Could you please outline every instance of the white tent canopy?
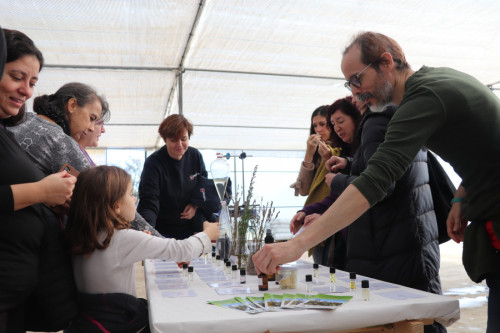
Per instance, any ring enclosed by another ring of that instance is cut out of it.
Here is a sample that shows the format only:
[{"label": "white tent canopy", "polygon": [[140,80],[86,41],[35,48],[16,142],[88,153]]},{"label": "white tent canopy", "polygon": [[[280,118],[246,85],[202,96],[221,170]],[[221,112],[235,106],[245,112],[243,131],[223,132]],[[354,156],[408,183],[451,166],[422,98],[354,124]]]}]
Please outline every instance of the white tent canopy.
[{"label": "white tent canopy", "polygon": [[195,124],[195,131],[190,144],[198,148],[260,150],[304,150],[311,113],[317,106],[331,103],[336,99],[347,95],[340,67],[341,53],[355,32],[368,30],[385,33],[400,42],[414,70],[423,65],[452,67],[471,74],[498,93],[500,86],[500,2],[493,0],[422,0],[417,3],[409,1],[281,0],[59,0],[0,0],[0,25],[5,28],[21,30],[33,39],[44,55],[46,62],[35,91],[35,96],[54,92],[64,83],[77,81],[90,84],[106,96],[110,104],[112,116],[100,143],[102,147],[128,147],[155,148],[163,144],[157,133],[158,124],[169,114],[181,112]]}]

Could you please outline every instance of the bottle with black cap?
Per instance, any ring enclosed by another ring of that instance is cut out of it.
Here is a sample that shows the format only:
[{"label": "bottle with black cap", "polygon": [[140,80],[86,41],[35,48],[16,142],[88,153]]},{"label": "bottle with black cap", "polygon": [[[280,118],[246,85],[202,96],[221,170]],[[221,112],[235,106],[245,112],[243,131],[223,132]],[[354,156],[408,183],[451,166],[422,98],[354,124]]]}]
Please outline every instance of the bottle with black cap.
[{"label": "bottle with black cap", "polygon": [[355,291],[356,289],[356,273],[354,272],[350,272],[350,291]]},{"label": "bottle with black cap", "polygon": [[[266,232],[266,236],[264,240],[265,244],[270,244],[274,243],[274,236],[273,238],[272,233],[271,229],[267,229]],[[268,281],[275,281],[276,279],[276,275],[275,273],[273,274],[268,274]]]},{"label": "bottle with black cap", "polygon": [[246,282],[246,270],[244,269],[240,269],[240,282],[241,284],[245,284]]},{"label": "bottle with black cap", "polygon": [[365,301],[369,301],[370,299],[369,284],[369,280],[362,280],[361,284],[362,288],[362,299]]},{"label": "bottle with black cap", "polygon": [[315,263],[313,265],[313,283],[317,284],[319,281],[319,264]]},{"label": "bottle with black cap", "polygon": [[231,266],[232,270],[231,269],[232,273],[232,278],[233,280],[237,279],[238,273],[238,267],[237,265],[233,265]]},{"label": "bottle with black cap", "polygon": [[220,255],[216,255],[216,266],[221,266],[222,263]]},{"label": "bottle with black cap", "polygon": [[188,281],[191,282],[193,281],[194,277],[193,272],[194,270],[193,266],[188,266]]},{"label": "bottle with black cap", "polygon": [[330,267],[330,292],[336,292],[336,271],[335,267]]},{"label": "bottle with black cap", "polygon": [[312,276],[311,274],[307,274],[306,276],[305,274],[306,291],[306,294],[310,294],[312,291]]}]

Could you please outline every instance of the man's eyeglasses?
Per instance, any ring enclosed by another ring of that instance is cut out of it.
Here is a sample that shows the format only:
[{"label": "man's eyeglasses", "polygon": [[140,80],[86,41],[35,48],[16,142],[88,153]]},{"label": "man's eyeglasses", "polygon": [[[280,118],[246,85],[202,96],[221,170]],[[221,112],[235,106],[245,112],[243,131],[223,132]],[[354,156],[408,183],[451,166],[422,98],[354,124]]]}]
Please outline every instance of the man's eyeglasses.
[{"label": "man's eyeglasses", "polygon": [[345,82],[344,86],[350,91],[352,91],[351,86],[351,85],[359,89],[361,86],[360,76],[361,76],[363,72],[367,70],[373,63],[371,63],[364,68],[358,73],[352,76],[351,77],[348,81]]}]

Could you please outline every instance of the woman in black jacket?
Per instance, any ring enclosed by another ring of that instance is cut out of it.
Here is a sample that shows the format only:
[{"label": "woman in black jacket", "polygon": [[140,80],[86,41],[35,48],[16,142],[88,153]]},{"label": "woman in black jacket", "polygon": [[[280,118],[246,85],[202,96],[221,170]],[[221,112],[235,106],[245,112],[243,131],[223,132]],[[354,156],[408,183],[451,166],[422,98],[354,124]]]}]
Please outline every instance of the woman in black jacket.
[{"label": "woman in black jacket", "polygon": [[[393,184],[385,199],[374,206],[348,227],[346,263],[346,270],[377,279],[441,295],[441,285],[439,276],[440,258],[437,223],[434,211],[427,164],[427,150],[421,149],[402,178]],[[370,158],[384,139],[387,126],[397,108],[390,106],[381,112],[367,112],[363,115],[354,144],[355,154],[350,163],[333,157],[328,162],[326,166],[335,171],[343,167],[350,168],[350,172],[342,174],[331,174],[331,190],[338,195],[365,169]],[[445,328],[438,324],[426,328],[426,332],[444,332]]]},{"label": "woman in black jacket", "polygon": [[[40,71],[43,66],[43,56],[31,39],[19,31],[4,29],[6,44],[0,39],[0,48],[5,44],[7,57],[4,73],[0,73],[0,202],[0,264],[0,332],[14,333],[28,330],[45,331],[56,331],[64,328],[71,318],[77,314],[76,302],[72,301],[73,292],[76,292],[69,255],[62,247],[62,236],[59,221],[42,203],[50,206],[62,204],[70,198],[76,179],[64,171],[44,178],[43,174],[32,162],[5,127],[14,125],[22,120],[25,107],[25,101],[31,97]],[[55,262],[57,270],[52,269]],[[4,60],[0,55],[0,61]]]},{"label": "woman in black jacket", "polygon": [[[433,206],[431,190],[428,184],[429,178],[427,163],[427,150],[421,149],[410,167],[402,178],[394,183],[387,197],[369,210],[348,228],[347,255],[347,270],[378,279],[399,284],[433,293],[440,294],[441,290],[439,275],[440,258],[437,224]],[[384,140],[387,125],[395,111],[395,107],[390,106],[382,112],[368,112],[364,114],[355,143],[358,147],[350,167],[350,174],[336,174],[331,183],[331,190],[339,195],[366,167],[369,159]]]},{"label": "woman in black jacket", "polygon": [[[189,141],[193,131],[193,124],[183,116],[178,114],[169,115],[160,125],[158,132],[165,142],[165,145],[146,159],[139,184],[139,203],[136,211],[141,215],[165,237],[180,239],[185,239],[203,230],[203,221],[208,220],[213,213],[217,212],[219,200],[215,197],[215,191],[205,191],[206,187],[212,185],[212,181],[206,182],[207,172],[201,153],[196,149],[189,146]],[[217,205],[206,205],[207,202],[215,202]],[[200,200],[200,190],[202,195]]]}]

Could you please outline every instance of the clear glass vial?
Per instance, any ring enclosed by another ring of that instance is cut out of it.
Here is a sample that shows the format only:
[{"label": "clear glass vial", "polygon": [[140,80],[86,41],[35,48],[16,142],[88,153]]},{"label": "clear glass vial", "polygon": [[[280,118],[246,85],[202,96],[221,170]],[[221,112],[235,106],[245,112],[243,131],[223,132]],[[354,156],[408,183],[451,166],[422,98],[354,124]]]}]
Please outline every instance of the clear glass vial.
[{"label": "clear glass vial", "polygon": [[335,267],[330,267],[330,292],[336,292],[336,271]]},{"label": "clear glass vial", "polygon": [[350,272],[350,282],[349,287],[350,285],[350,291],[352,291],[356,290],[356,273],[354,272]]},{"label": "clear glass vial", "polygon": [[362,297],[363,301],[369,301],[370,299],[369,282],[369,280],[362,280],[361,284],[362,290]]},{"label": "clear glass vial", "polygon": [[306,291],[307,295],[308,294],[312,293],[312,282],[313,280],[312,275],[308,274],[306,276],[305,274]]},{"label": "clear glass vial", "polygon": [[317,284],[318,283],[319,275],[319,264],[315,263],[313,265],[313,283]]},{"label": "clear glass vial", "polygon": [[189,266],[187,270],[188,274],[188,281],[191,282],[194,280],[194,270],[193,266]]},{"label": "clear glass vial", "polygon": [[244,269],[240,269],[240,283],[242,284],[246,284],[246,270]]},{"label": "clear glass vial", "polygon": [[237,279],[238,275],[238,269],[237,265],[232,265],[232,279],[235,280]]}]

